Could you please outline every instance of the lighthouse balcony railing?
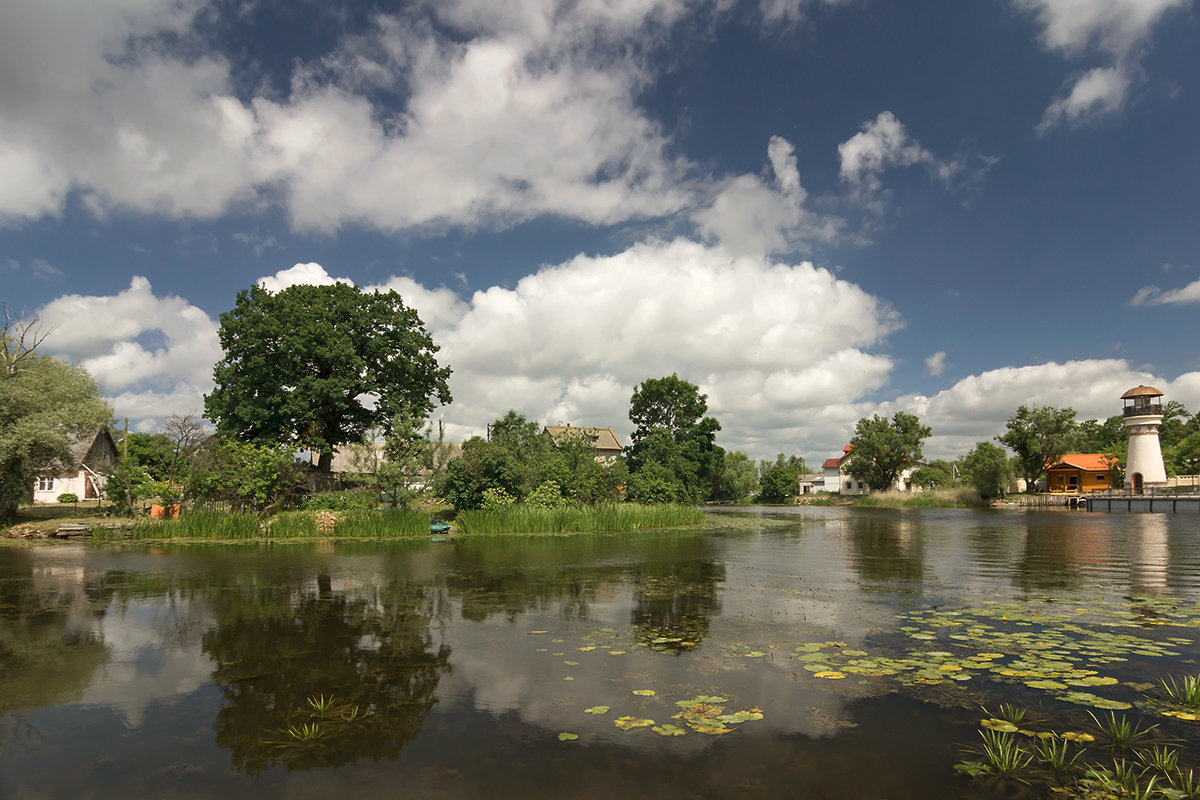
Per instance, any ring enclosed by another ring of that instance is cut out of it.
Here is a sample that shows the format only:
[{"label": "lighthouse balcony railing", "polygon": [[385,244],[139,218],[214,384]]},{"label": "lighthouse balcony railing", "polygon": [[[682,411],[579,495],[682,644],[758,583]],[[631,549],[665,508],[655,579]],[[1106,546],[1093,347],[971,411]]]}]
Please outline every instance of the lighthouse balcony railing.
[{"label": "lighthouse balcony railing", "polygon": [[1160,416],[1164,413],[1162,404],[1148,404],[1140,406],[1126,406],[1123,411],[1124,417],[1142,416],[1155,415]]}]

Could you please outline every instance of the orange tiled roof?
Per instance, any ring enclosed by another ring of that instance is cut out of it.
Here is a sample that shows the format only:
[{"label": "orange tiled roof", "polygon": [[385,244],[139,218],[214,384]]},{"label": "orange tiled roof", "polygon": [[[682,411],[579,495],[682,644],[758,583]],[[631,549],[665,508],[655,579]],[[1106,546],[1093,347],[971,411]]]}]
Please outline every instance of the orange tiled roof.
[{"label": "orange tiled roof", "polygon": [[1097,453],[1093,454],[1065,454],[1060,461],[1047,469],[1071,468],[1080,469],[1087,471],[1104,472],[1111,469],[1109,455]]}]

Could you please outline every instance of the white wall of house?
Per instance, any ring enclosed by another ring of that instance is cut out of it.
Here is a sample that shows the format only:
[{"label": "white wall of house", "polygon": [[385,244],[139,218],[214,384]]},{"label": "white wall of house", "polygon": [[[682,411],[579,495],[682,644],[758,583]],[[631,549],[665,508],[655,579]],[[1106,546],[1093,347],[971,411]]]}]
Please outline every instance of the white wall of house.
[{"label": "white wall of house", "polygon": [[34,483],[33,499],[34,503],[56,503],[58,495],[65,494],[75,494],[80,500],[96,498],[103,489],[103,479],[99,476],[94,476],[83,470],[75,473],[61,473],[51,476],[43,476],[36,479]]}]

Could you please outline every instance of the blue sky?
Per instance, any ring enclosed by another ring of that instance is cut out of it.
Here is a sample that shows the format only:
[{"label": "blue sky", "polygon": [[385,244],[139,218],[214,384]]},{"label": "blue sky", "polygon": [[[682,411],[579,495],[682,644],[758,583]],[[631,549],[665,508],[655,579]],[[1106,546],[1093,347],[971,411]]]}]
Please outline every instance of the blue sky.
[{"label": "blue sky", "polygon": [[280,0],[50,0],[0,6],[0,291],[10,313],[36,317],[53,330],[45,349],[88,366],[118,414],[151,431],[169,414],[198,411],[210,386],[218,317],[249,284],[344,281],[399,290],[420,312],[453,370],[454,404],[437,411],[452,439],[469,436],[512,407],[542,422],[611,426],[625,436],[629,395],[642,379],[676,373],[701,385],[723,427],[720,444],[759,457],[796,452],[814,464],[839,451],[860,416],[910,410],[934,429],[925,454],[949,458],[996,434],[1020,403],[1074,406],[1083,418],[1116,414],[1124,389],[1147,382],[1200,411],[1200,204],[1200,23],[1193,0],[932,0],[921,5],[867,0],[460,0],[331,4]]}]

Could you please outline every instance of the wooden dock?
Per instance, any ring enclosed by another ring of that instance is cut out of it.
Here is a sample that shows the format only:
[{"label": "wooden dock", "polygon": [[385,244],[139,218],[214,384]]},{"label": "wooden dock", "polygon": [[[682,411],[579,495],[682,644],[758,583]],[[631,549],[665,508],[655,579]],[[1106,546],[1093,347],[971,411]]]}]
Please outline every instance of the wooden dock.
[{"label": "wooden dock", "polygon": [[1171,495],[1151,494],[1141,495],[1119,494],[1102,494],[1100,495],[1086,495],[1081,498],[1086,509],[1090,511],[1138,513],[1181,513],[1200,514],[1200,495]]}]

